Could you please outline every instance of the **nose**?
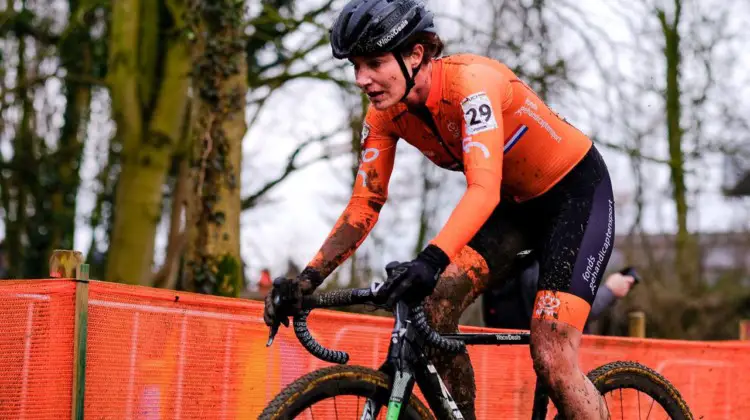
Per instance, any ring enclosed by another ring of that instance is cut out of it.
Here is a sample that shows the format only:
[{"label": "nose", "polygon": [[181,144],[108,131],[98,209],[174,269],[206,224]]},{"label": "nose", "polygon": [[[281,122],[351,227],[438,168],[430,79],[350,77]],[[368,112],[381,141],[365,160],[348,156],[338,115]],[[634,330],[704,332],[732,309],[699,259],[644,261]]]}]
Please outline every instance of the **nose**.
[{"label": "nose", "polygon": [[364,69],[360,68],[355,70],[355,82],[357,86],[361,89],[366,89],[367,86],[372,83],[372,79],[368,72]]}]

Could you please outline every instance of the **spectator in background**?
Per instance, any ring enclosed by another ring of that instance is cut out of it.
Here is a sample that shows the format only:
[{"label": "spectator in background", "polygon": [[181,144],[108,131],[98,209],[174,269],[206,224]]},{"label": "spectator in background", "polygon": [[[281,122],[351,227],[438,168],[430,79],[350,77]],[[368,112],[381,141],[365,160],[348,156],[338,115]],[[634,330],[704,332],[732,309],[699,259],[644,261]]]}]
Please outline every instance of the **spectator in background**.
[{"label": "spectator in background", "polygon": [[259,281],[258,282],[258,288],[260,292],[264,295],[270,290],[273,285],[272,277],[271,278],[269,269],[265,268],[261,272]]},{"label": "spectator in background", "polygon": [[[496,328],[519,329],[529,330],[534,301],[536,297],[539,265],[532,253],[520,253],[511,276],[500,287],[486,291],[483,295],[483,316],[486,326]],[[595,319],[614,304],[616,300],[625,297],[637,281],[637,275],[632,268],[627,267],[619,272],[613,273],[606,277],[602,281],[604,287],[599,287],[588,318],[589,322]],[[584,331],[588,333],[588,323]]]}]

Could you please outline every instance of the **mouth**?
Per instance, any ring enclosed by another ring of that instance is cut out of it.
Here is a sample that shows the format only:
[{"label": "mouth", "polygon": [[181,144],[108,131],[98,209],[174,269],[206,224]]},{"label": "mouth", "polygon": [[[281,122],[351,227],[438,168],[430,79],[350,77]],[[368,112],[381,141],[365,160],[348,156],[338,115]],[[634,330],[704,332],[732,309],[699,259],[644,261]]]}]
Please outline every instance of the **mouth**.
[{"label": "mouth", "polygon": [[373,92],[367,92],[367,94],[371,101],[372,100],[376,100],[382,98],[385,92],[383,91],[375,91]]}]

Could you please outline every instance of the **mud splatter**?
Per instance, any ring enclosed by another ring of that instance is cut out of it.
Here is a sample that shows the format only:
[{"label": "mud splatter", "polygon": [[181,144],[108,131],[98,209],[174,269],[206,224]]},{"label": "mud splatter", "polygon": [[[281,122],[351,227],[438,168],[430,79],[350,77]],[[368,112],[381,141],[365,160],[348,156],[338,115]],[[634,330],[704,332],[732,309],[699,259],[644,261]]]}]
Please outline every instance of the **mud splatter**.
[{"label": "mud splatter", "polygon": [[370,208],[374,211],[378,213],[380,212],[383,206],[383,203],[378,201],[372,200],[368,200],[367,203]]},{"label": "mud splatter", "polygon": [[367,170],[367,186],[369,191],[373,194],[384,199],[385,195],[385,187],[381,181],[378,173],[375,168],[371,168]]},{"label": "mud splatter", "polygon": [[335,225],[333,229],[309,266],[318,271],[324,279],[344,261],[351,256],[367,235],[375,224],[377,213],[372,211],[371,207],[367,207],[368,212],[359,212],[351,214],[345,211]]},{"label": "mud splatter", "polygon": [[598,416],[606,420],[606,406],[593,385],[581,371],[577,361],[577,357],[581,339],[581,333],[571,326],[549,320],[535,320],[531,324],[531,354],[534,369],[537,375],[550,385],[548,391],[551,399],[557,407],[563,407],[563,413],[566,418],[594,418]]},{"label": "mud splatter", "polygon": [[[489,268],[481,255],[469,247],[465,247],[453,260],[441,277],[434,293],[427,300],[425,305],[432,327],[442,333],[458,332],[458,320],[462,312],[479,296],[490,281]],[[433,350],[428,352],[431,359],[461,411],[467,419],[475,419],[475,413],[474,402],[476,391],[474,380],[474,374],[469,355],[465,352],[457,355],[438,352]]]}]

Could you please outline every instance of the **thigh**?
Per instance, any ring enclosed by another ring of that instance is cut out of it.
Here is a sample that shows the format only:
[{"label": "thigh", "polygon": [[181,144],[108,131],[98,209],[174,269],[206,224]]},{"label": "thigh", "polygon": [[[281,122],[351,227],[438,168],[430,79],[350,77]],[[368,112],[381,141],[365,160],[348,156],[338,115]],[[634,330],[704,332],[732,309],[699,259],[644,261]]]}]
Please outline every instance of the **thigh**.
[{"label": "thigh", "polygon": [[557,207],[554,216],[549,218],[549,224],[540,249],[540,268],[539,289],[535,303],[533,317],[538,318],[553,318],[570,324],[582,331],[611,254],[615,228],[614,203],[610,178],[597,153],[598,159],[588,163],[590,167],[599,168],[598,172],[591,169],[587,188],[575,190],[567,190],[556,198]]},{"label": "thigh", "polygon": [[530,206],[513,202],[509,200],[503,200],[497,207],[482,227],[469,243],[468,247],[474,250],[485,261],[490,274],[488,278],[488,284],[484,284],[482,288],[491,287],[497,287],[503,284],[517,265],[519,252],[535,247],[535,236],[533,230],[533,225],[526,216]]},{"label": "thigh", "polygon": [[453,259],[442,275],[434,292],[427,300],[426,308],[433,326],[442,332],[454,332],[461,314],[470,305],[489,287],[499,284],[510,273],[517,253],[529,246],[517,217],[518,211],[515,204],[507,203],[498,206],[472,240]]}]

